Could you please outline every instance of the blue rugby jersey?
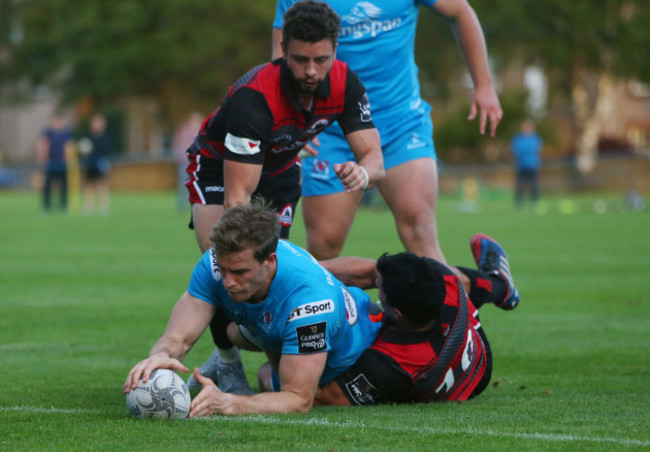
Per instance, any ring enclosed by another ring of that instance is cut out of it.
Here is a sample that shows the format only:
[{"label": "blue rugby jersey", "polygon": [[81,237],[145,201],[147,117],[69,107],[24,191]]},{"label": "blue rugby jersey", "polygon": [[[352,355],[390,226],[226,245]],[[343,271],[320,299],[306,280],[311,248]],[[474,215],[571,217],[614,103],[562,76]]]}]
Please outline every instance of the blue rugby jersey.
[{"label": "blue rugby jersey", "polygon": [[371,321],[369,315],[369,296],[358,288],[346,287],[324,268],[306,251],[282,239],[277,248],[278,267],[266,299],[258,303],[236,303],[231,300],[222,282],[218,268],[214,249],[207,250],[195,267],[191,279],[188,290],[191,295],[217,307],[222,307],[237,324],[244,326],[264,345],[265,349],[275,354],[305,354],[328,351],[328,358],[319,384],[326,384],[354,363],[364,350],[371,346],[382,323]]}]

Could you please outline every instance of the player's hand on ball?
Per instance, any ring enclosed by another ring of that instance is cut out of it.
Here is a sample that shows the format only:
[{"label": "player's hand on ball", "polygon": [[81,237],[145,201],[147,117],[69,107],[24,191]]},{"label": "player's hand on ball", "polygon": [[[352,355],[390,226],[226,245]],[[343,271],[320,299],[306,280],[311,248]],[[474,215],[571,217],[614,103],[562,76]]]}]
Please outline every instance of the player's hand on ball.
[{"label": "player's hand on ball", "polygon": [[198,395],[194,398],[190,406],[190,410],[189,417],[201,417],[219,414],[235,414],[229,410],[232,400],[234,395],[222,392],[213,381],[212,379],[202,376],[199,372],[199,368],[194,368],[193,376],[202,385],[202,389]]},{"label": "player's hand on ball", "polygon": [[333,168],[338,177],[341,181],[345,188],[347,193],[357,192],[365,189],[368,187],[369,179],[368,173],[363,167],[352,161],[348,161],[341,164],[335,164]]},{"label": "player's hand on ball", "polygon": [[158,355],[154,355],[136,364],[131,370],[128,375],[124,385],[124,393],[128,393],[132,389],[136,388],[140,379],[144,382],[148,381],[152,372],[156,369],[164,369],[177,370],[184,373],[189,372],[189,369],[176,359],[165,356]]}]

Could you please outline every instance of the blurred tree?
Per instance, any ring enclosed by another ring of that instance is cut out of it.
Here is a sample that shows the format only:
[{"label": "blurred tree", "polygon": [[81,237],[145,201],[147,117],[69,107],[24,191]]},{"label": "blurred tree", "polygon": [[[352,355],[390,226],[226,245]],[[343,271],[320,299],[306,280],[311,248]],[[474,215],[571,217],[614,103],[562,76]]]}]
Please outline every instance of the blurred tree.
[{"label": "blurred tree", "polygon": [[550,89],[565,95],[571,100],[575,119],[577,161],[578,169],[585,172],[593,169],[596,163],[598,139],[612,102],[613,90],[616,81],[634,79],[644,82],[650,82],[650,61],[646,54],[650,41],[650,8],[647,0],[602,0],[580,1],[552,0],[471,0],[472,4],[480,18],[488,41],[491,55],[497,55],[505,64],[516,59],[544,67],[550,80]]},{"label": "blurred tree", "polygon": [[[170,127],[193,110],[210,111],[219,103],[228,86],[247,70],[269,58],[271,26],[276,1],[251,2],[187,0],[172,0],[144,2],[136,0],[0,0],[0,80],[28,80],[33,85],[46,84],[60,90],[66,101],[73,102],[86,98],[102,104],[130,97],[153,97],[161,108],[163,122]],[[610,104],[614,81],[629,78],[650,82],[650,61],[643,50],[650,44],[650,10],[647,0],[470,0],[483,26],[495,72],[514,64],[535,64],[544,68],[549,79],[551,95],[564,95],[573,103],[579,168],[589,171],[595,164],[598,135]],[[463,109],[461,117],[467,113],[469,93],[459,108],[452,94],[464,85],[465,67],[448,26],[432,13],[422,9],[416,44],[424,96],[435,99],[433,106],[448,102],[451,109]],[[502,97],[511,89],[505,85]],[[507,108],[503,126],[510,115]],[[520,93],[508,93],[514,99]],[[441,121],[438,132],[445,127]]]},{"label": "blurred tree", "polygon": [[226,0],[207,2],[200,0],[171,0],[144,2],[136,0],[107,0],[87,1],[65,0],[4,0],[0,5],[0,56],[0,73],[13,80],[28,79],[33,85],[46,84],[60,90],[66,103],[89,97],[96,103],[101,104],[132,96],[156,99],[161,108],[162,121],[171,125],[186,117],[190,110],[210,111],[218,105],[228,86],[251,67],[268,60],[270,53],[270,25],[274,11],[274,2],[237,2]]}]

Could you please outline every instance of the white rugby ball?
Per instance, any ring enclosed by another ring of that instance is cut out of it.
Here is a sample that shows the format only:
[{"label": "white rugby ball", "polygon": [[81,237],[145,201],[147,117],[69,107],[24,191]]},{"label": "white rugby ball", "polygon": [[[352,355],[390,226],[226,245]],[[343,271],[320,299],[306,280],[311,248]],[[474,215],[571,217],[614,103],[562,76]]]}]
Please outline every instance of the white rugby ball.
[{"label": "white rugby ball", "polygon": [[126,394],[126,402],[129,413],[134,418],[155,418],[178,419],[187,417],[190,410],[191,397],[187,386],[180,376],[168,369],[155,369],[146,383],[140,380],[137,387]]}]

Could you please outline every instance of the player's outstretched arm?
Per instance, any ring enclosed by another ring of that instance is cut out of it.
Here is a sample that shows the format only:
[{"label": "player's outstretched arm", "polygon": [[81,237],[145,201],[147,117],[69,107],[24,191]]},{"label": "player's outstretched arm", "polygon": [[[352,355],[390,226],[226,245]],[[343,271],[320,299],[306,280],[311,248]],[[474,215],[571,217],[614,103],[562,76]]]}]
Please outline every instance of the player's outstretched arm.
[{"label": "player's outstretched arm", "polygon": [[277,413],[286,413],[290,412],[307,413],[312,407],[319,380],[324,368],[327,357],[327,352],[305,355],[283,355],[280,359],[279,374],[282,390],[278,392],[265,392],[250,396],[237,395],[222,392],[211,380],[201,377],[196,369],[194,376],[203,386],[203,390],[193,399],[191,406],[190,417],[199,417],[219,414],[226,415]]},{"label": "player's outstretched arm", "polygon": [[450,25],[465,59],[474,83],[468,120],[472,120],[479,114],[479,129],[481,134],[485,133],[488,122],[489,122],[491,136],[495,136],[498,125],[503,115],[502,109],[492,83],[492,79],[487,56],[487,50],[484,37],[479,20],[474,11],[466,0],[440,0],[433,5],[433,9],[449,21]]},{"label": "player's outstretched arm", "polygon": [[151,349],[149,357],[135,365],[128,374],[124,387],[124,393],[136,388],[140,379],[147,381],[154,370],[160,368],[178,370],[185,373],[190,371],[181,362],[208,325],[214,313],[213,306],[185,292],[175,305],[163,335]]},{"label": "player's outstretched arm", "polygon": [[353,256],[346,256],[320,261],[320,264],[329,271],[345,285],[358,287],[365,290],[375,288],[378,275],[376,267],[376,260]]}]

